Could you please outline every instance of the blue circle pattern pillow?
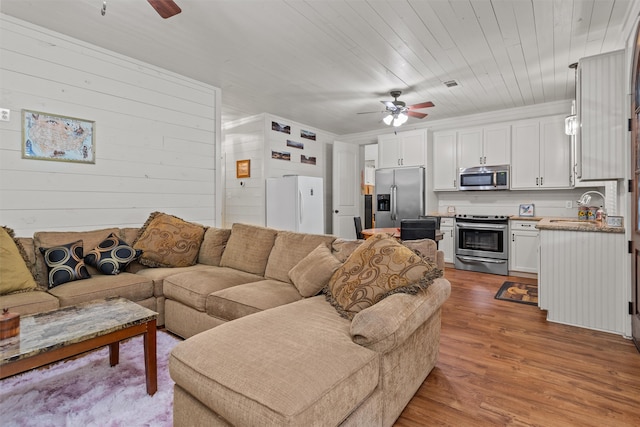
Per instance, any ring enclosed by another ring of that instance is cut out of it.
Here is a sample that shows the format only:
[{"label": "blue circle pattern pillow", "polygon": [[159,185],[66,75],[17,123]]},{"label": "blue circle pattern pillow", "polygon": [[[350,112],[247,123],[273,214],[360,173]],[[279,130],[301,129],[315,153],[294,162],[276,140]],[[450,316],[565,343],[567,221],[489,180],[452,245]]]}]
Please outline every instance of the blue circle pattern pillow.
[{"label": "blue circle pattern pillow", "polygon": [[83,259],[83,240],[78,241],[50,248],[39,248],[40,252],[42,253],[49,272],[48,281],[48,287],[50,289],[68,282],[77,280],[86,279],[91,277],[87,269]]},{"label": "blue circle pattern pillow", "polygon": [[108,237],[95,248],[85,255],[84,260],[87,264],[99,270],[102,274],[109,275],[117,275],[127,267],[130,263],[139,258],[142,254],[143,250],[136,250],[120,239],[112,232]]}]

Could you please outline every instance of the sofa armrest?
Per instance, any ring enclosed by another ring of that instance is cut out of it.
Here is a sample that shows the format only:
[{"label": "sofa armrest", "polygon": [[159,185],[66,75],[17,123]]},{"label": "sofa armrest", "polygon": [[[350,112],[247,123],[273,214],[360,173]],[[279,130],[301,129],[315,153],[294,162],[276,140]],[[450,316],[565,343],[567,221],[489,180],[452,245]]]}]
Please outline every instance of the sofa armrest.
[{"label": "sofa armrest", "polygon": [[353,319],[350,328],[350,333],[353,341],[358,344],[381,353],[385,353],[395,348],[403,342],[422,324],[438,311],[450,295],[451,289],[449,281],[443,278],[438,278],[425,290],[414,295],[402,293],[393,294],[372,306],[356,314]]}]

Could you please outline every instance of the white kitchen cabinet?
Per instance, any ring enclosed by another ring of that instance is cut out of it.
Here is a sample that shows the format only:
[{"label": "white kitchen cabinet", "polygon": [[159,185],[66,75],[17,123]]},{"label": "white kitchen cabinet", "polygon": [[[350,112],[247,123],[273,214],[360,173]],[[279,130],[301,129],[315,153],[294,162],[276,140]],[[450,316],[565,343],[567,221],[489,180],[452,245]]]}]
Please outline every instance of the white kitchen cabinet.
[{"label": "white kitchen cabinet", "polygon": [[438,242],[438,249],[444,252],[444,262],[454,264],[454,218],[448,217],[441,217],[440,229],[443,234],[443,239]]},{"label": "white kitchen cabinet", "polygon": [[482,128],[466,129],[458,131],[457,138],[458,163],[459,167],[463,168],[490,165],[506,165],[510,163],[511,135],[511,127],[507,124],[500,124]]},{"label": "white kitchen cabinet", "polygon": [[444,131],[442,132],[434,132],[433,137],[433,179],[434,191],[453,191],[457,190],[457,157],[456,131]]},{"label": "white kitchen cabinet", "polygon": [[530,189],[562,189],[571,187],[571,140],[564,132],[564,116],[552,116],[538,119],[526,120],[514,123],[512,127],[513,134],[512,145],[511,174],[511,190]]},{"label": "white kitchen cabinet", "polygon": [[616,51],[580,59],[578,63],[577,79],[576,112],[578,127],[576,134],[577,166],[577,177],[583,181],[623,179],[625,168],[624,161],[627,149],[625,145],[627,126],[625,111],[628,104],[625,88],[625,59],[623,50]]},{"label": "white kitchen cabinet", "polygon": [[515,220],[510,222],[510,235],[509,270],[515,272],[538,273],[538,238],[539,234],[536,228],[537,221],[523,221]]},{"label": "white kitchen cabinet", "polygon": [[424,166],[427,160],[426,155],[426,130],[415,130],[417,131],[398,132],[397,134],[381,135],[378,138],[378,160],[380,168],[411,166]]}]

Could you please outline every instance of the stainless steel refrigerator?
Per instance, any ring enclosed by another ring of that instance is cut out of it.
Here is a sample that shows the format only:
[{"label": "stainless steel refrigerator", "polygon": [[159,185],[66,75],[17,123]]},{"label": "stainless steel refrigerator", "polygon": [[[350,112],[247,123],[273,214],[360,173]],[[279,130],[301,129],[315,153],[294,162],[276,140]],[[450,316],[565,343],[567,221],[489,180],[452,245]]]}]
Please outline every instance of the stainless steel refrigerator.
[{"label": "stainless steel refrigerator", "polygon": [[323,179],[319,177],[290,175],[279,178],[266,178],[266,226],[277,229],[316,234],[324,234],[325,230],[324,226]]},{"label": "stainless steel refrigerator", "polygon": [[379,228],[390,227],[400,227],[401,219],[415,219],[424,214],[425,198],[424,192],[425,186],[425,167],[408,167],[406,168],[388,168],[376,170],[375,177],[375,227]]}]

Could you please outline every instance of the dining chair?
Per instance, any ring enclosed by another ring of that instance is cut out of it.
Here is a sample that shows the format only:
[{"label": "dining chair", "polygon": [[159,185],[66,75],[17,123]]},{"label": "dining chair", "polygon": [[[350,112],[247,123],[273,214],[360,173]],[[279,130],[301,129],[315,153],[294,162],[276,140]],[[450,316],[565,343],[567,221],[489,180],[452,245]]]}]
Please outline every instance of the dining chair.
[{"label": "dining chair", "polygon": [[362,233],[362,224],[361,217],[354,217],[354,221],[356,236],[356,238],[361,240],[365,238],[364,237]]},{"label": "dining chair", "polygon": [[401,240],[406,240],[431,239],[435,241],[437,226],[437,220],[435,216],[430,218],[406,219],[401,220],[400,228]]}]

